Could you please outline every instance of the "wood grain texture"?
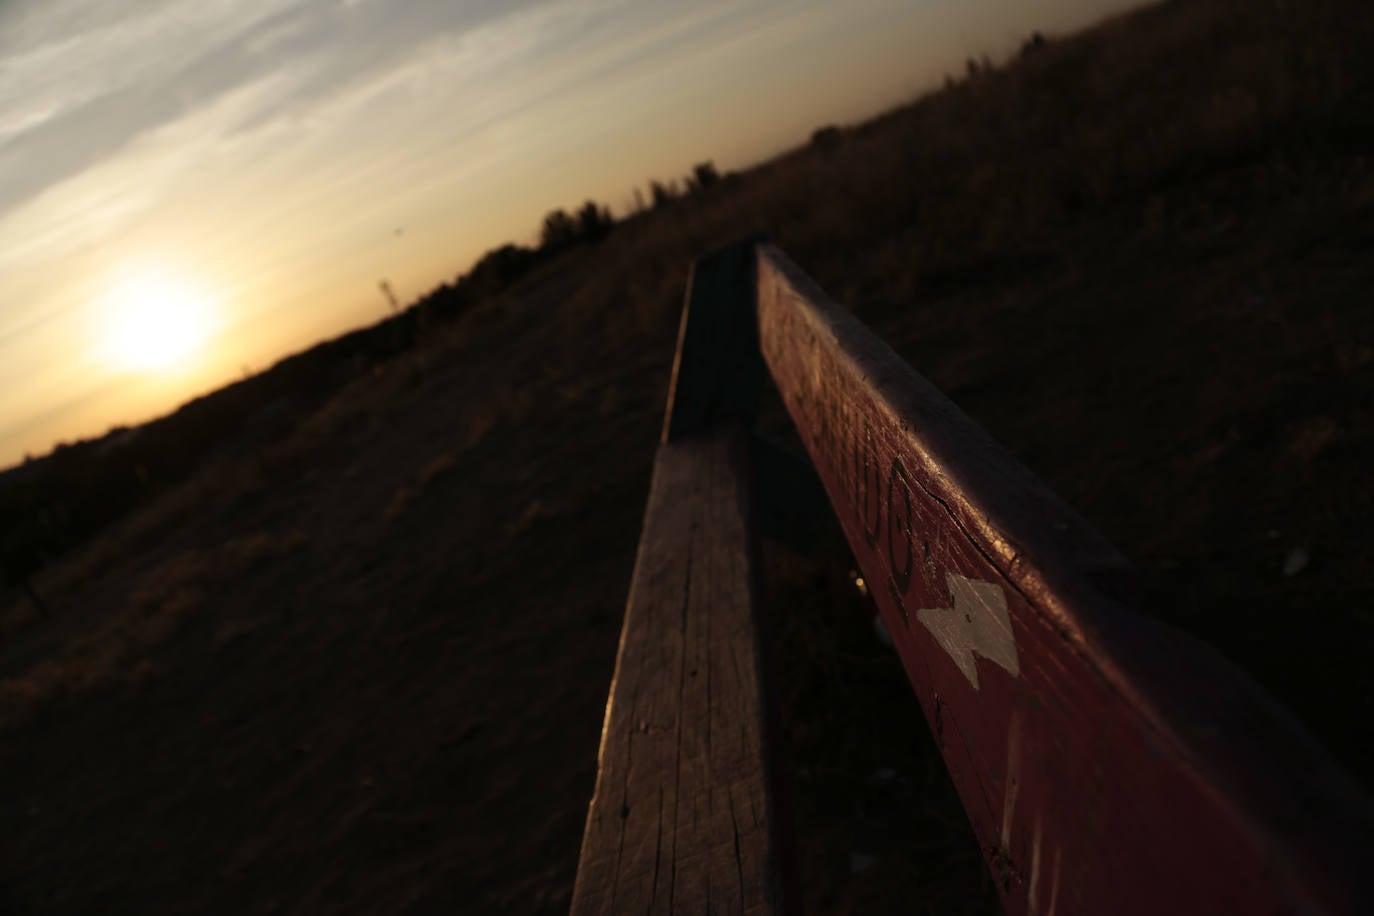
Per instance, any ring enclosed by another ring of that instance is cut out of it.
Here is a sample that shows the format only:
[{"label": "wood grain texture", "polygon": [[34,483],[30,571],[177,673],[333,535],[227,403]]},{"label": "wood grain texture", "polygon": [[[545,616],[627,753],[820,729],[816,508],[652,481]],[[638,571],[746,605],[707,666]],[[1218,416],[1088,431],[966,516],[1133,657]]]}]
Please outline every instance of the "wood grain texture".
[{"label": "wood grain texture", "polygon": [[756,547],[752,487],[753,423],[765,373],[757,342],[754,259],[755,237],[710,252],[695,263],[689,281],[666,411],[603,730],[596,787],[587,820],[572,907],[573,913],[780,913],[793,881],[776,791],[776,763],[768,753],[774,730],[764,683],[764,655],[756,604]]},{"label": "wood grain texture", "polygon": [[1119,555],[1003,449],[776,250],[765,246],[758,252],[759,340],[766,363],[800,432],[894,640],[1010,914],[1374,913],[1374,900],[1360,871],[1371,856],[1374,820],[1369,802],[1298,725],[1247,679],[1209,649],[1125,609],[1133,601],[1132,573]]},{"label": "wood grain texture", "polygon": [[755,614],[753,557],[749,520],[748,427],[742,423],[730,423],[659,447],[602,738],[599,774],[586,825],[572,913],[772,913],[781,907],[780,861],[773,844],[764,701]]}]

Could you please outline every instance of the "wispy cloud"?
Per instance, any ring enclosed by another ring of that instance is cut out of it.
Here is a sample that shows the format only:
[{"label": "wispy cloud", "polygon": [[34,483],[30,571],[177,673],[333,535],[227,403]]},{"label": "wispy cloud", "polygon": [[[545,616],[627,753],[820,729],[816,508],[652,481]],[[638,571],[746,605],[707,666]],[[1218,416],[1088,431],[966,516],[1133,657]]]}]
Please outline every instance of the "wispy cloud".
[{"label": "wispy cloud", "polygon": [[[592,130],[630,102],[651,107],[664,87],[649,76],[728,38],[736,40],[777,19],[777,3],[706,2],[667,6],[624,0],[541,0],[537,2],[333,2],[326,0],[223,0],[139,3],[115,16],[106,2],[19,3],[0,14],[0,268],[14,297],[0,311],[0,346],[22,334],[79,321],[78,306],[98,279],[77,268],[52,276],[58,263],[97,273],[101,262],[153,235],[192,236],[202,250],[241,252],[331,206],[359,211],[424,201],[437,189],[472,183],[518,159],[543,156],[563,132]],[[329,235],[353,231],[332,220],[309,236],[282,237],[272,255],[257,254],[258,271],[329,246]],[[536,113],[609,81],[605,108],[569,127],[567,116],[542,118]]]},{"label": "wispy cloud", "polygon": [[284,110],[298,110],[351,84],[398,65],[436,35],[465,32],[514,13],[532,3],[486,2],[458,4],[438,2],[340,4],[323,0],[263,0],[143,3],[124,7],[122,16],[111,16],[106,0],[88,0],[51,11],[44,1],[8,7],[0,24],[0,189],[1,213],[118,151],[144,133],[180,119],[231,92],[289,68],[293,85],[277,100]]},{"label": "wispy cloud", "polygon": [[[646,16],[643,5],[616,0],[464,5],[464,18],[434,14],[431,5],[448,10],[451,4],[325,3],[320,0],[258,0],[237,14],[225,3],[150,6],[141,17],[114,21],[72,19],[75,34],[55,36],[5,63],[0,110],[10,111],[0,154],[0,236],[7,242],[0,261],[12,263],[94,243],[173,195],[186,193],[189,172],[208,178],[195,193],[213,202],[230,185],[236,194],[281,183],[273,194],[280,205],[316,198],[370,173],[458,154],[440,173],[447,179],[476,167],[483,134],[528,109],[615,71],[707,37],[745,18],[723,3],[684,9],[674,17]],[[414,133],[416,117],[428,122],[423,136]],[[637,16],[644,21],[627,31],[626,20]]]}]

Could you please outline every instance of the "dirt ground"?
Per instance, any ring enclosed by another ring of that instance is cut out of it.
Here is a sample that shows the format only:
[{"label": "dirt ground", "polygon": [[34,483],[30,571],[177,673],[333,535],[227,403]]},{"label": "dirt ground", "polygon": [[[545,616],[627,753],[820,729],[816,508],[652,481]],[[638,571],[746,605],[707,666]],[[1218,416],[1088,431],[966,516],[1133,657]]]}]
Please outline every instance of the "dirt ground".
[{"label": "dirt ground", "polygon": [[[1374,637],[1373,463],[1374,103],[1371,13],[1358,3],[1222,2],[1166,5],[970,80],[823,147],[808,148],[622,226],[598,247],[574,250],[307,415],[286,416],[277,435],[212,460],[191,480],[39,576],[53,620],[16,601],[0,617],[0,912],[537,913],[566,911],[671,360],[683,284],[693,255],[759,226],[1125,551],[1148,582],[1147,611],[1214,644],[1299,715],[1366,787],[1374,781],[1374,684],[1366,672]],[[808,912],[995,912],[990,884],[896,659],[874,639],[843,560],[803,561],[773,547],[764,555]]]},{"label": "dirt ground", "polygon": [[[129,525],[112,552],[52,589],[61,619],[6,648],[37,660],[24,679],[7,683],[10,714],[28,721],[8,732],[3,751],[4,901],[13,910],[246,912],[303,911],[553,911],[566,908],[585,810],[646,475],[604,476],[600,440],[577,435],[587,415],[569,412],[561,378],[492,352],[494,337],[472,341],[495,358],[479,367],[455,353],[434,371],[411,362],[369,379],[260,462],[210,471],[151,523]],[[648,466],[662,390],[636,397],[625,388],[625,367],[586,352],[579,374],[592,392],[626,391],[609,425],[642,428],[625,463]]]}]

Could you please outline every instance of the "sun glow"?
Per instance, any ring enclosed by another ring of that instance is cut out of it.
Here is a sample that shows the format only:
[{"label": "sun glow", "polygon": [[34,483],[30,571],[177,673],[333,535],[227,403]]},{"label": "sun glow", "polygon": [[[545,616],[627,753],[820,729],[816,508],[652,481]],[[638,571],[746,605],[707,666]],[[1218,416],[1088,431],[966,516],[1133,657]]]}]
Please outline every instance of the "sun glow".
[{"label": "sun glow", "polygon": [[169,270],[128,270],[118,277],[100,301],[97,323],[98,345],[106,362],[116,369],[144,372],[167,370],[187,362],[199,352],[214,334],[218,323],[214,299],[184,277]]}]

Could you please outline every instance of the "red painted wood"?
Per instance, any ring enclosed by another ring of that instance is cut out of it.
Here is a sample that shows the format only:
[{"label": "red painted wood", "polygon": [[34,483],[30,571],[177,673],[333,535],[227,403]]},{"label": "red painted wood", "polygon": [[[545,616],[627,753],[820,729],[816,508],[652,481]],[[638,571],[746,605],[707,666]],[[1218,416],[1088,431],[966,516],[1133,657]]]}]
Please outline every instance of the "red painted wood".
[{"label": "red painted wood", "polygon": [[[758,262],[760,347],[833,504],[934,733],[1010,914],[1374,913],[1374,901],[1358,871],[1370,857],[1374,823],[1370,805],[1303,730],[1233,667],[1207,649],[1128,610],[1131,573],[1119,555],[981,430],[775,249],[762,246]],[[973,642],[983,654],[949,651]]]}]

